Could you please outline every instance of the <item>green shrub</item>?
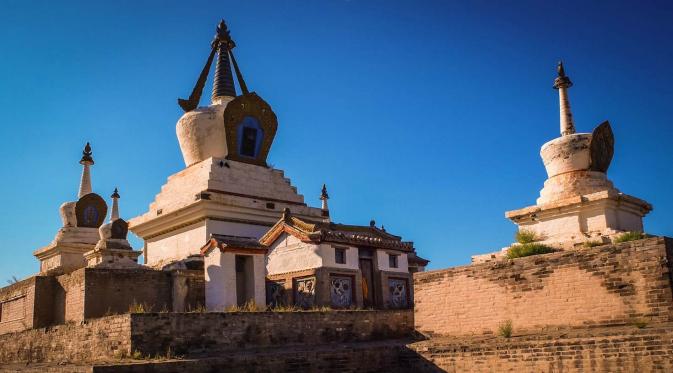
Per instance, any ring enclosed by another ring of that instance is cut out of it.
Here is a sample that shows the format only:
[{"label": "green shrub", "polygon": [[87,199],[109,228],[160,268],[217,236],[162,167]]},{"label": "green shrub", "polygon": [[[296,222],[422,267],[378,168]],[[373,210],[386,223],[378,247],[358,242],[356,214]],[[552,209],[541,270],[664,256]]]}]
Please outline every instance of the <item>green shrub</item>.
[{"label": "green shrub", "polygon": [[636,320],[632,322],[634,323],[633,324],[636,328],[641,329],[645,328],[648,324],[648,321],[644,320]]},{"label": "green shrub", "polygon": [[516,232],[515,237],[516,242],[523,244],[532,243],[539,240],[535,232],[527,230],[520,230]]},{"label": "green shrub", "polygon": [[511,320],[506,320],[498,326],[498,334],[503,337],[508,338],[512,336],[513,327],[512,322]]},{"label": "green shrub", "polygon": [[636,231],[630,231],[622,234],[614,238],[613,241],[615,243],[619,243],[637,240],[644,238],[644,234],[642,232]]},{"label": "green shrub", "polygon": [[586,248],[590,248],[603,245],[605,244],[601,241],[587,241],[583,243],[583,246]]},{"label": "green shrub", "polygon": [[537,255],[551,253],[555,251],[555,249],[540,243],[524,243],[526,244],[515,245],[510,247],[507,252],[507,258],[511,259],[529,256],[533,255]]}]

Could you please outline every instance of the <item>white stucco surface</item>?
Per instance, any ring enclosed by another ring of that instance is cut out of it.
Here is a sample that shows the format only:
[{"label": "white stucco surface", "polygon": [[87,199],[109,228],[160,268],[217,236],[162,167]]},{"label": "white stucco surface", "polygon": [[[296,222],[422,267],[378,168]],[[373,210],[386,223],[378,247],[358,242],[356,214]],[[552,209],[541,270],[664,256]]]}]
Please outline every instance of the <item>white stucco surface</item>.
[{"label": "white stucco surface", "polygon": [[242,237],[250,237],[259,238],[269,230],[270,226],[251,224],[247,224],[236,222],[222,221],[218,220],[208,219],[206,225],[206,237],[210,237],[211,234],[217,234]]},{"label": "white stucco surface", "polygon": [[320,267],[323,266],[323,259],[321,253],[320,246],[302,242],[294,236],[283,234],[271,245],[268,256],[266,266],[268,275],[278,274]]},{"label": "white stucco surface", "polygon": [[[222,252],[218,249],[211,249],[204,258],[206,309],[209,311],[221,311],[237,304],[236,280],[235,259],[236,254],[231,252]],[[265,258],[263,254],[252,255],[253,265],[253,275],[254,301],[259,306],[264,306],[266,302],[265,274]]]},{"label": "white stucco surface", "polygon": [[[318,254],[322,259],[323,266],[328,267],[352,269],[359,269],[358,249],[356,247],[352,247],[339,245],[334,245],[327,243],[319,244]],[[335,256],[335,248],[340,248],[345,249],[345,253],[346,263],[344,264],[336,263]]]},{"label": "white stucco surface", "polygon": [[190,255],[197,254],[208,238],[205,220],[187,227],[181,228],[150,240],[146,241],[147,247],[147,265],[153,265],[162,262],[178,259],[182,259]]},{"label": "white stucco surface", "polygon": [[[377,264],[379,270],[394,272],[408,272],[408,257],[406,253],[377,249],[376,252]],[[391,268],[389,265],[389,254],[393,254],[398,255],[398,268]]]}]

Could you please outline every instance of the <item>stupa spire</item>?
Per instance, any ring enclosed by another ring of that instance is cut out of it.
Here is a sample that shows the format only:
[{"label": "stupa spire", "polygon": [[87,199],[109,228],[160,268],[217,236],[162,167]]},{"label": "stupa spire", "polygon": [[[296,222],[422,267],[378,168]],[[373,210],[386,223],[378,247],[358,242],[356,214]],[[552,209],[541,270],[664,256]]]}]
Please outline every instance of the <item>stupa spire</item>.
[{"label": "stupa spire", "polygon": [[322,215],[325,217],[329,217],[329,213],[328,202],[329,196],[327,191],[326,184],[323,184],[321,192],[320,200],[322,201],[322,207],[321,205]]},{"label": "stupa spire", "polygon": [[119,211],[118,200],[120,197],[119,193],[117,188],[115,188],[113,193],[111,196],[113,202],[110,219],[110,222],[112,222],[118,219],[119,219]]},{"label": "stupa spire", "polygon": [[212,98],[213,104],[219,97],[235,97],[236,95],[234,83],[229,56],[229,51],[236,46],[231,38],[230,33],[224,21],[222,19],[217,27],[216,34],[212,44],[217,50],[218,57],[217,58],[214,76]]},{"label": "stupa spire", "polygon": [[576,132],[574,122],[571,111],[568,96],[567,89],[571,87],[573,84],[570,79],[565,73],[564,67],[562,61],[559,61],[557,68],[558,75],[554,82],[553,87],[559,91],[560,117],[560,131],[562,136],[573,134]]},{"label": "stupa spire", "polygon": [[94,161],[92,157],[92,150],[89,142],[87,142],[83,151],[83,155],[79,163],[83,165],[79,190],[78,198],[80,198],[87,194],[92,193],[91,178],[90,173],[90,166],[94,164]]}]

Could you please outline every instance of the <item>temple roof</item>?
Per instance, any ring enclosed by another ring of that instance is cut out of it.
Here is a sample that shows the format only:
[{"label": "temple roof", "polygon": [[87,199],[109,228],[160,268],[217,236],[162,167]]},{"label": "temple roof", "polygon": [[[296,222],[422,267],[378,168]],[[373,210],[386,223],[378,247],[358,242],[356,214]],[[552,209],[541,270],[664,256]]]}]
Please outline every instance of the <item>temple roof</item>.
[{"label": "temple roof", "polygon": [[402,241],[400,236],[393,235],[373,225],[366,226],[339,224],[331,222],[326,222],[312,221],[292,216],[288,209],[286,210],[281,218],[259,241],[262,245],[269,246],[283,233],[287,233],[296,237],[305,242],[317,243],[326,242],[345,244],[350,245],[393,249],[414,252],[413,242],[408,242]]},{"label": "temple roof", "polygon": [[267,250],[255,237],[248,237],[236,236],[213,234],[204,246],[200,250],[201,255],[206,255],[211,249],[218,248],[222,251],[237,251],[258,252],[263,255]]}]

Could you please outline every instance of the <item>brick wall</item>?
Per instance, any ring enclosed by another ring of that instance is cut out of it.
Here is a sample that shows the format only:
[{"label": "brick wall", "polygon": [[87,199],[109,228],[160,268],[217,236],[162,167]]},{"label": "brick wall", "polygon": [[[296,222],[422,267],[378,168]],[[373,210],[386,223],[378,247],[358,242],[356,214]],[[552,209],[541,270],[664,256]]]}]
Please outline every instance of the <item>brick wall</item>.
[{"label": "brick wall", "polygon": [[55,283],[51,297],[53,298],[52,322],[55,324],[60,324],[71,321],[76,322],[84,320],[84,268],[71,273],[62,275],[55,277]]},{"label": "brick wall", "polygon": [[506,261],[465,266],[414,274],[416,329],[425,334],[461,335],[494,333],[505,320],[511,320],[516,329],[533,331],[553,327],[573,327],[627,324],[641,319],[653,323],[673,321],[673,305],[669,259],[673,246],[671,239],[657,237],[626,243],[522,258]]},{"label": "brick wall", "polygon": [[411,344],[406,355],[409,360],[413,357],[409,352],[417,354],[414,371],[419,372],[447,372],[451,373],[468,372],[554,372],[563,373],[586,372],[673,372],[673,326],[667,325],[659,327],[640,329],[627,327],[592,328],[561,333],[552,333],[514,337],[510,339],[499,337],[439,337]]},{"label": "brick wall", "polygon": [[409,337],[413,329],[413,313],[409,310],[395,311],[347,311],[266,313],[161,313],[117,315],[56,326],[0,335],[0,363],[35,362],[81,362],[117,359],[121,356],[129,356],[132,350],[140,352],[145,356],[166,355],[169,348],[172,353],[182,355],[216,354],[250,348],[305,346],[311,347],[322,344],[370,341]]},{"label": "brick wall", "polygon": [[213,352],[228,351],[253,347],[273,347],[305,344],[310,345],[339,342],[352,342],[394,338],[402,338],[410,336],[413,330],[413,313],[409,310],[397,311],[339,311],[317,312],[270,312],[248,313],[190,313],[136,314],[132,316],[133,347],[144,354],[164,354],[170,346],[172,353],[183,354],[197,354],[204,351]]},{"label": "brick wall", "polygon": [[117,313],[124,313],[129,312],[129,306],[135,303],[144,305],[146,311],[154,311],[171,310],[171,301],[172,281],[170,273],[161,271],[140,268],[136,269],[112,269],[86,268],[81,270],[85,272],[85,293],[84,318],[92,318]]},{"label": "brick wall", "polygon": [[61,363],[75,361],[109,360],[116,359],[123,355],[128,356],[131,350],[131,344],[130,314],[107,317],[78,323],[72,322],[62,325],[45,328],[34,329],[16,333],[0,335],[0,363],[19,362],[56,362]]}]

